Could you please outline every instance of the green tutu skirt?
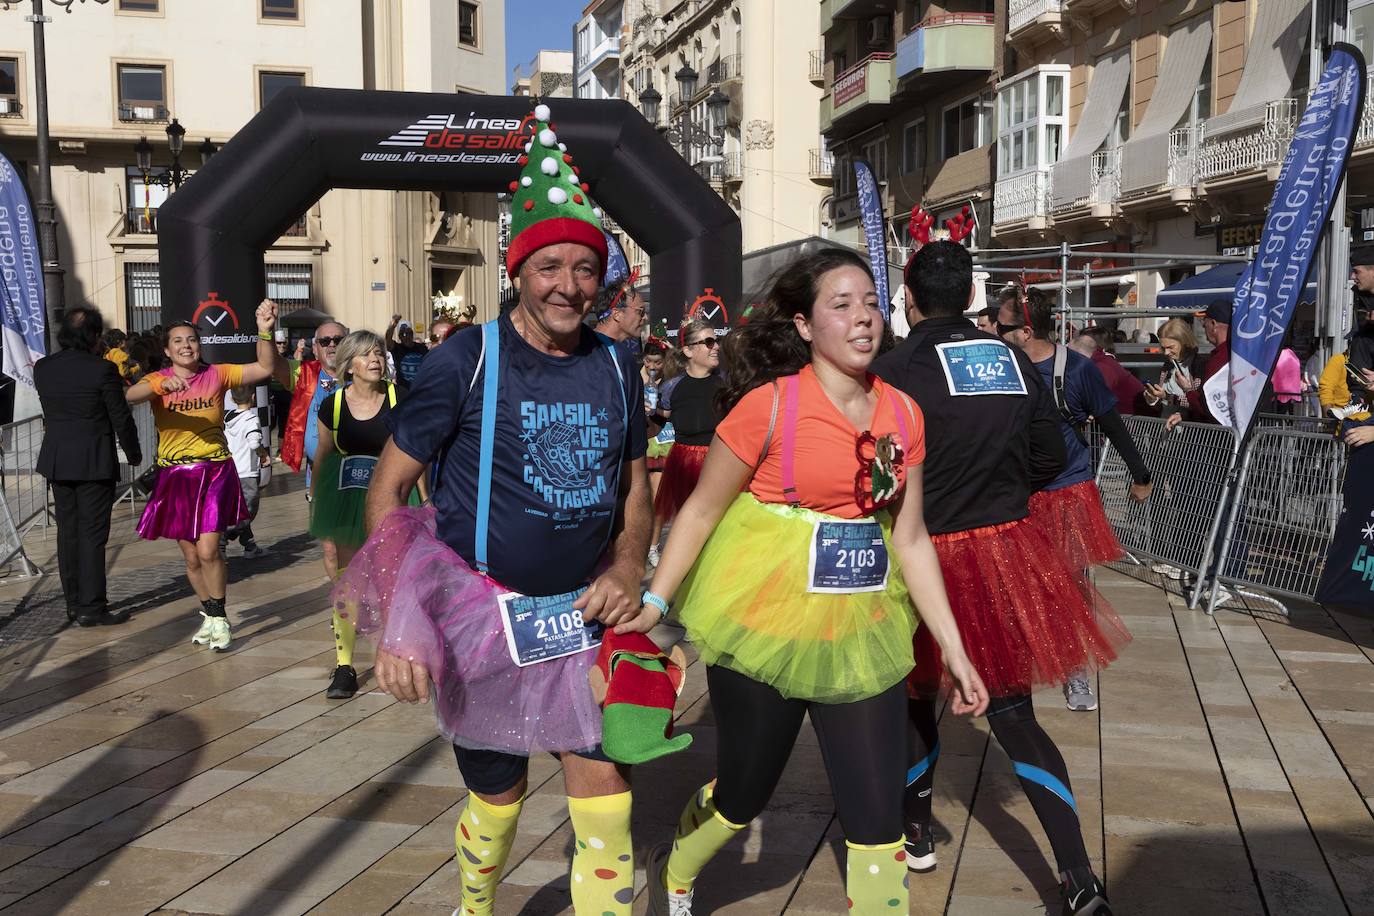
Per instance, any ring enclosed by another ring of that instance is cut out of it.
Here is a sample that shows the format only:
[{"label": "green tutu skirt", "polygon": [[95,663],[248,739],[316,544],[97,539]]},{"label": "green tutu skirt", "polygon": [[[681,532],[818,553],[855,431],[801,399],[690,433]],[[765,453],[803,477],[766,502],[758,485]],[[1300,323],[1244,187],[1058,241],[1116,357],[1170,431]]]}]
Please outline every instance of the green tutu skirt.
[{"label": "green tutu skirt", "polygon": [[871,518],[880,524],[889,555],[889,573],[884,590],[844,594],[808,592],[809,552],[815,521],[835,518],[805,509],[762,503],[746,492],[735,500],[712,534],[676,596],[677,616],[707,664],[727,667],[778,690],[784,697],[834,704],[851,702],[875,696],[906,678],[914,667],[912,641],[917,623],[891,542],[891,519],[884,511]]},{"label": "green tutu skirt", "polygon": [[[317,539],[330,541],[339,546],[355,549],[362,546],[367,539],[365,516],[367,489],[361,488],[340,489],[340,469],[345,456],[336,451],[331,451],[324,458],[318,467],[311,469],[316,482],[311,507],[309,533]],[[418,492],[412,491],[408,505],[417,506],[421,504]]]}]

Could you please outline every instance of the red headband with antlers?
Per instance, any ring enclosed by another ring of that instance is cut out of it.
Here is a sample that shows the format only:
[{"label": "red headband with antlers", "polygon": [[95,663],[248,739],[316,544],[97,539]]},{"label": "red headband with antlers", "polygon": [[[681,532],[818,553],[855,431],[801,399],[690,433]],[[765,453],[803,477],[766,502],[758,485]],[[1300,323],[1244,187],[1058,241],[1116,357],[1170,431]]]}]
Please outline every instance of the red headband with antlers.
[{"label": "red headband with antlers", "polygon": [[[914,257],[916,251],[931,241],[930,236],[936,219],[918,204],[913,208],[908,226],[909,234],[914,243],[911,257]],[[976,223],[970,207],[966,204],[955,216],[945,220],[945,227],[949,234],[949,240],[960,244],[976,229]]]}]

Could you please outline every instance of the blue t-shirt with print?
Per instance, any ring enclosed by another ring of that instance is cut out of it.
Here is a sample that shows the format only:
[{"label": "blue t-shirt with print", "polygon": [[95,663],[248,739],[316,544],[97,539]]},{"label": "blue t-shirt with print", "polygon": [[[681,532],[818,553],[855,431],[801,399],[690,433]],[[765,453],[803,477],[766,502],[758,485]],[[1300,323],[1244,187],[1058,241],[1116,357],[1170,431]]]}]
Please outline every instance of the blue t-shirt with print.
[{"label": "blue t-shirt with print", "polygon": [[[1064,398],[1075,425],[1083,423],[1090,417],[1098,417],[1116,409],[1117,402],[1100,371],[1087,357],[1069,348],[1065,365]],[[1064,471],[1044,490],[1055,490],[1093,479],[1094,475],[1092,456],[1072,424],[1065,422],[1061,414],[1061,427],[1068,455],[1068,461]],[[1049,390],[1053,392],[1054,356],[1035,364]]]},{"label": "blue t-shirt with print", "polygon": [[[589,582],[609,540],[624,463],[645,456],[646,437],[641,377],[623,347],[613,349],[621,367],[618,375],[609,351],[589,329],[573,355],[562,357],[539,352],[523,340],[505,314],[499,319],[500,365],[487,552],[490,576],[503,585],[528,595],[553,595]],[[479,470],[483,380],[477,371],[483,327],[474,325],[449,338],[425,359],[407,397],[387,418],[396,446],[418,461],[439,463],[438,481],[433,494],[439,538],[474,568],[476,499]]]}]

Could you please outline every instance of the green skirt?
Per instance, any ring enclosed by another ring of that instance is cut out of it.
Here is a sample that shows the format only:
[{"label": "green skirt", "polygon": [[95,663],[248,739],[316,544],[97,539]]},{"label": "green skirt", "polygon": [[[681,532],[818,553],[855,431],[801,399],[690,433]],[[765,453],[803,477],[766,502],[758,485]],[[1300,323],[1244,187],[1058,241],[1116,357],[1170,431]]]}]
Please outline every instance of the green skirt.
[{"label": "green skirt", "polygon": [[[315,482],[309,530],[311,535],[321,540],[328,540],[339,546],[355,549],[362,546],[367,538],[365,516],[367,489],[362,487],[341,487],[341,471],[345,457],[336,451],[330,451],[312,472]],[[408,505],[417,506],[421,503],[418,492],[413,490]]]}]

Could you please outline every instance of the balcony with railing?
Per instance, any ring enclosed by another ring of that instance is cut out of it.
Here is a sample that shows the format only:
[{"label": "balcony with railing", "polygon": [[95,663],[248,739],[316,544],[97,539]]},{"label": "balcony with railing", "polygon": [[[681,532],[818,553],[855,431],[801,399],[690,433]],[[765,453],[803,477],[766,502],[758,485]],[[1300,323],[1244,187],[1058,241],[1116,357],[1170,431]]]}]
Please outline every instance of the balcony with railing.
[{"label": "balcony with railing", "polygon": [[1049,168],[1041,168],[1013,176],[997,179],[994,190],[994,226],[1011,226],[1025,223],[1031,228],[1044,228],[1050,214],[1051,173]]},{"label": "balcony with railing", "polygon": [[[1365,98],[1355,142],[1355,149],[1361,149],[1374,147],[1374,92],[1367,92]],[[1368,71],[1367,84],[1374,83],[1374,66]]]},{"label": "balcony with railing", "polygon": [[706,67],[705,75],[707,84],[718,85],[733,80],[742,79],[742,55],[737,53],[723,56]]},{"label": "balcony with railing", "polygon": [[826,60],[823,51],[815,50],[809,51],[809,64],[808,77],[811,82],[818,84],[823,84],[825,79],[825,66]]},{"label": "balcony with railing", "polygon": [[119,103],[117,111],[118,121],[129,123],[160,123],[169,121],[169,112],[166,107],[152,103],[130,102],[132,103]]},{"label": "balcony with railing", "polygon": [[1064,34],[1064,20],[1061,0],[1009,0],[1008,11],[1007,38],[1010,42],[1034,45]]},{"label": "balcony with railing", "polygon": [[1110,216],[1120,196],[1121,178],[1121,146],[1094,152],[1090,165],[1088,198],[1086,202],[1094,216]]},{"label": "balcony with railing", "polygon": [[826,150],[813,148],[809,152],[809,164],[808,175],[811,180],[823,183],[832,182],[834,166],[834,156]]},{"label": "balcony with railing", "polygon": [[994,18],[992,13],[952,13],[929,17],[903,36],[897,44],[894,71],[895,78],[918,84],[916,88],[926,88],[936,74],[948,74],[949,78],[958,79],[969,71],[988,71],[994,67]]},{"label": "balcony with railing", "polygon": [[582,71],[595,71],[610,67],[617,67],[620,59],[620,36],[615,34],[605,36],[590,50],[586,61],[582,63]]},{"label": "balcony with railing", "polygon": [[22,117],[22,105],[19,99],[15,97],[0,97],[0,118],[17,118]]},{"label": "balcony with railing", "polygon": [[1299,99],[1285,98],[1266,103],[1262,118],[1251,125],[1216,133],[1208,129],[1217,119],[1210,119],[1201,125],[1201,139],[1196,152],[1196,178],[1203,183],[1239,175],[1249,171],[1267,169],[1281,163],[1294,134],[1298,119]]},{"label": "balcony with railing", "polygon": [[821,120],[821,132],[831,129],[847,131],[867,126],[867,122],[881,119],[891,101],[894,81],[894,54],[890,52],[879,52],[870,55],[836,76],[832,83],[830,92],[822,99]]}]

